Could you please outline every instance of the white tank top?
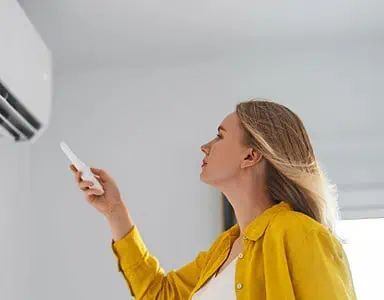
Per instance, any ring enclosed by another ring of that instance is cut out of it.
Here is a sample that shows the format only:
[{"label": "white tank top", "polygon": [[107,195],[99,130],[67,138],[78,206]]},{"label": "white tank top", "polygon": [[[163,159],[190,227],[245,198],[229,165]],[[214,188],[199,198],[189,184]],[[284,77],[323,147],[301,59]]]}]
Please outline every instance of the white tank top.
[{"label": "white tank top", "polygon": [[236,268],[237,256],[216,278],[214,274],[205,285],[201,289],[196,292],[192,298],[192,300],[236,300],[235,283],[235,272]]}]

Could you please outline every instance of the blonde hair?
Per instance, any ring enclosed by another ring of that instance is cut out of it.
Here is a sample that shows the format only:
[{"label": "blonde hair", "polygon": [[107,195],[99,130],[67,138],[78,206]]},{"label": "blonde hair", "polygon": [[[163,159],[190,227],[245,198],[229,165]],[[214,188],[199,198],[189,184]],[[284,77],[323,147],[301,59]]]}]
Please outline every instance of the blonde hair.
[{"label": "blonde hair", "polygon": [[335,223],[338,218],[337,198],[336,187],[330,183],[325,173],[320,166],[317,160],[308,135],[302,121],[296,114],[286,107],[270,100],[257,98],[237,104],[236,111],[244,132],[244,144],[250,146],[262,155],[267,160],[266,187],[270,197],[277,203],[284,201],[290,204],[293,210],[301,212],[319,222],[335,234]]}]

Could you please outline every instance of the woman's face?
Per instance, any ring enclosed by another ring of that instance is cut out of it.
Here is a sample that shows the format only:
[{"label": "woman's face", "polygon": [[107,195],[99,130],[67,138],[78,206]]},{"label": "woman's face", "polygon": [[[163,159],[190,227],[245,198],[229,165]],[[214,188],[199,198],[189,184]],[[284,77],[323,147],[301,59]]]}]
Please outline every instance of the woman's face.
[{"label": "woman's face", "polygon": [[200,178],[203,182],[215,187],[220,187],[236,178],[239,174],[243,165],[244,160],[247,156],[249,149],[242,144],[243,134],[237,114],[234,112],[227,116],[219,126],[216,138],[201,146],[201,149],[205,155],[204,161],[207,163],[202,167]]}]

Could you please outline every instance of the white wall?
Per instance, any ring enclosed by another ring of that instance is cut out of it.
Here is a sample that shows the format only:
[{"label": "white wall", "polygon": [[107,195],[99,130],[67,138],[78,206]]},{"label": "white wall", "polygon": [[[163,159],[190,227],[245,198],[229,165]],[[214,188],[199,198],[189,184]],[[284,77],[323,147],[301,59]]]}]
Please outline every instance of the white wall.
[{"label": "white wall", "polygon": [[[290,44],[272,43],[208,62],[188,63],[182,66],[134,68],[121,67],[61,73],[55,79],[55,93],[52,125],[32,151],[32,178],[35,220],[33,263],[35,272],[32,279],[33,293],[36,299],[126,299],[128,291],[118,272],[110,246],[110,233],[106,222],[86,202],[75,186],[65,156],[60,152],[59,141],[65,139],[77,154],[93,166],[105,168],[118,182],[126,202],[151,252],[159,258],[165,270],[178,267],[192,259],[198,251],[207,248],[220,231],[221,215],[219,193],[199,181],[200,163],[203,156],[199,149],[200,145],[215,135],[217,127],[226,114],[231,112],[237,102],[257,96],[269,97],[286,104],[301,116],[308,128],[320,156],[335,182],[378,179],[384,177],[377,163],[381,158],[384,143],[379,138],[382,129],[381,116],[383,109],[381,88],[384,44],[374,41],[339,43],[333,39]],[[351,165],[356,172],[349,171]]]},{"label": "white wall", "polygon": [[[150,72],[137,70],[127,71],[110,70],[84,74],[66,74],[56,79],[57,83],[52,125],[33,150],[33,176],[34,196],[38,198],[41,209],[36,227],[37,241],[35,266],[40,270],[34,281],[35,295],[40,299],[104,299],[108,298],[127,299],[127,290],[125,284],[117,272],[117,266],[110,248],[110,233],[106,222],[86,202],[75,186],[66,158],[59,148],[59,140],[65,139],[77,154],[92,165],[104,168],[110,172],[120,185],[126,203],[129,208],[151,251],[158,256],[165,269],[176,268],[194,258],[198,251],[209,246],[221,230],[219,193],[200,183],[199,178],[200,167],[203,156],[199,148],[201,143],[216,134],[216,128],[226,109],[222,107],[213,112],[214,106],[196,102],[199,98],[203,100],[209,80],[205,83],[186,81],[182,77],[177,83],[173,71],[160,71]],[[61,294],[57,295],[57,290],[62,290]]]},{"label": "white wall", "polygon": [[30,194],[30,152],[29,145],[18,145],[4,140],[0,140],[0,246],[0,299],[10,299],[17,300],[30,299],[31,291],[30,279],[34,272],[32,265],[33,258],[32,253],[33,245],[33,207],[34,203]]}]

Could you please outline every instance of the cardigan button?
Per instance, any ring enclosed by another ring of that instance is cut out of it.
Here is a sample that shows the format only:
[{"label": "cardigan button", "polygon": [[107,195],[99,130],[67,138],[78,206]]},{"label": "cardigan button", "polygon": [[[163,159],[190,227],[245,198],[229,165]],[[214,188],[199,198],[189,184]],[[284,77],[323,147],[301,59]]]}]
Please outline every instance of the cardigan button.
[{"label": "cardigan button", "polygon": [[241,253],[237,256],[241,259],[244,257],[243,253]]},{"label": "cardigan button", "polygon": [[243,285],[240,283],[239,282],[236,286],[236,287],[238,290],[242,289]]},{"label": "cardigan button", "polygon": [[248,240],[248,237],[247,236],[243,236],[243,240]]}]

